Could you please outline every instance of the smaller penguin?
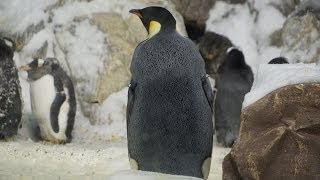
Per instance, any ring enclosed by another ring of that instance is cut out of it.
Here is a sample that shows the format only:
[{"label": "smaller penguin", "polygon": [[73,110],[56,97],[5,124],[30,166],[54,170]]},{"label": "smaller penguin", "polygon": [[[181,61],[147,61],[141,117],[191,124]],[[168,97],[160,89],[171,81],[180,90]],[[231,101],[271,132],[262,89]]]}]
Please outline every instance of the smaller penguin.
[{"label": "smaller penguin", "polygon": [[231,147],[235,141],[238,136],[239,129],[240,125],[240,118],[242,106],[245,94],[249,92],[251,88],[253,81],[253,74],[251,69],[245,62],[244,56],[242,52],[233,47],[229,48],[220,67],[219,66],[216,81],[216,87],[217,91],[216,93],[214,114],[215,116],[215,126],[217,137],[217,141],[226,147]]},{"label": "smaller penguin", "polygon": [[73,129],[76,111],[76,101],[73,83],[69,77],[60,65],[57,59],[53,58],[47,58],[45,59],[35,59],[30,63],[20,67],[20,70],[27,71],[30,84],[30,93],[33,116],[36,118],[40,129],[40,136],[43,140],[59,144],[71,142],[72,138],[71,133]]},{"label": "smaller penguin", "polygon": [[17,134],[18,128],[21,122],[22,110],[21,90],[17,67],[16,66],[13,60],[13,57],[15,49],[15,43],[11,39],[5,38],[0,38],[0,139],[3,139],[7,140]]},{"label": "smaller penguin", "polygon": [[286,58],[284,57],[278,57],[273,59],[267,64],[289,64]]},{"label": "smaller penguin", "polygon": [[226,37],[219,34],[217,34],[213,32],[206,32],[199,40],[198,45],[200,53],[202,56],[205,62],[206,73],[212,78],[215,79],[216,77],[219,66],[221,65],[226,54],[227,49],[233,46],[232,42]]}]

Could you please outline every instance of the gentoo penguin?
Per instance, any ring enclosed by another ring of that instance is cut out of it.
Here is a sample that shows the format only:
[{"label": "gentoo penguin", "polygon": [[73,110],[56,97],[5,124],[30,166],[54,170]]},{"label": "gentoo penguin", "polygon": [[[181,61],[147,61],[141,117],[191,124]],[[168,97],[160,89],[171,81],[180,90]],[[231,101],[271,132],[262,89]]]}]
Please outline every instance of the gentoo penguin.
[{"label": "gentoo penguin", "polygon": [[231,46],[228,50],[221,65],[218,70],[216,81],[216,86],[217,92],[216,92],[214,113],[215,115],[215,126],[217,141],[226,147],[231,147],[235,141],[238,136],[239,129],[240,125],[240,118],[242,106],[245,94],[249,92],[251,88],[253,81],[253,74],[251,68],[246,64],[243,53],[239,50]]},{"label": "gentoo penguin", "polygon": [[6,139],[12,137],[17,134],[18,128],[21,121],[22,111],[21,91],[20,82],[18,76],[18,71],[16,66],[13,60],[13,56],[15,48],[15,43],[11,40],[7,38],[0,38],[0,139]]},{"label": "gentoo penguin", "polygon": [[30,63],[19,68],[28,72],[28,77],[30,84],[30,91],[32,110],[34,116],[38,122],[40,129],[40,135],[43,140],[58,144],[70,142],[72,138],[71,133],[73,128],[76,110],[76,102],[74,88],[72,81],[60,65],[57,59],[53,58],[48,58],[44,59],[35,59]]},{"label": "gentoo penguin", "polygon": [[133,57],[130,69],[132,76],[128,92],[127,117],[127,130],[128,148],[131,167],[135,169],[165,173],[170,174],[207,178],[210,167],[213,136],[212,108],[213,100],[212,90],[205,71],[204,62],[194,43],[189,39],[180,35],[176,30],[176,21],[170,12],[164,8],[160,7],[147,7],[143,9],[134,9],[129,12],[138,16],[149,34],[149,38],[139,44],[136,48]]},{"label": "gentoo penguin", "polygon": [[276,58],[275,58],[271,60],[270,60],[268,64],[288,64],[288,62],[286,58],[284,57],[278,57]]}]

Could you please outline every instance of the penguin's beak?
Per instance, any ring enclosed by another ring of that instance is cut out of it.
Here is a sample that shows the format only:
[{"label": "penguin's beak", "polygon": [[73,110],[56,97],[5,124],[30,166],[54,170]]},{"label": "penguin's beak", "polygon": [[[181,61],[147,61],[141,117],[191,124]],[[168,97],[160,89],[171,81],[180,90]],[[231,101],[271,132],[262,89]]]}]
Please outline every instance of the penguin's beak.
[{"label": "penguin's beak", "polygon": [[19,69],[21,71],[28,71],[32,69],[28,64],[26,65],[20,66]]},{"label": "penguin's beak", "polygon": [[136,15],[140,18],[143,18],[142,14],[140,9],[131,9],[129,12]]}]

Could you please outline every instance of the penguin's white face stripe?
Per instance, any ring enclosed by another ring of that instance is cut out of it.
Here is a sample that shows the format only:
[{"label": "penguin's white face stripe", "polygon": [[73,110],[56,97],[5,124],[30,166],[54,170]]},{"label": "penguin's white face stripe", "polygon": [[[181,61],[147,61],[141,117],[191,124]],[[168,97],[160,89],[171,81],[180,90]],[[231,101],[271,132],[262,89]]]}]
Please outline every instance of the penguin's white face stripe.
[{"label": "penguin's white face stripe", "polygon": [[4,39],[5,44],[11,48],[13,48],[13,43],[10,41],[6,39]]},{"label": "penguin's white face stripe", "polygon": [[44,63],[44,60],[42,59],[38,59],[38,67],[42,67]]},{"label": "penguin's white face stripe", "polygon": [[241,49],[237,47],[232,46],[234,47],[230,47],[227,49],[227,53],[229,53],[231,51],[235,49],[236,50],[242,51],[241,50]]},{"label": "penguin's white face stripe", "polygon": [[227,53],[228,53],[234,49],[238,49],[235,47],[230,47],[227,49]]},{"label": "penguin's white face stripe", "polygon": [[161,24],[159,22],[155,21],[150,21],[149,26],[149,38],[150,38],[159,32],[161,28]]}]

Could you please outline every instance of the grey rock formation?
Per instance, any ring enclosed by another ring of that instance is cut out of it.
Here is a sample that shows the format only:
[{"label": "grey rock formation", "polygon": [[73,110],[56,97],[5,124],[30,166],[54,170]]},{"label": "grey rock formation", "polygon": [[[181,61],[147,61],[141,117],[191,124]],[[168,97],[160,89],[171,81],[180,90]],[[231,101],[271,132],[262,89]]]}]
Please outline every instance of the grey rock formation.
[{"label": "grey rock formation", "polygon": [[270,3],[281,12],[284,16],[288,16],[289,15],[296,9],[297,5],[299,5],[301,0],[283,0],[279,1],[274,1]]},{"label": "grey rock formation", "polygon": [[314,14],[320,21],[320,1],[316,0],[306,0],[304,1],[298,6],[296,10],[293,14],[294,15],[298,16],[302,16],[308,13],[308,12]]},{"label": "grey rock formation", "polygon": [[196,1],[192,0],[172,0],[172,1],[175,5],[176,9],[181,13],[184,19],[187,31],[189,36],[192,40],[196,40],[200,37],[202,36],[205,31],[206,24],[206,20],[208,19],[210,10],[214,5],[216,1],[217,0],[200,0]]},{"label": "grey rock formation", "polygon": [[283,27],[281,35],[281,39],[283,44],[283,50],[281,55],[288,57],[292,63],[303,62],[310,63],[314,62],[319,63],[320,61],[320,22],[316,15],[312,13],[307,13],[302,16],[293,16],[287,19]]},{"label": "grey rock formation", "polygon": [[[174,9],[174,4],[169,1],[163,0],[137,0],[128,4],[115,1],[110,1],[110,7],[114,6],[114,9],[108,10],[97,13],[93,9],[93,13],[83,12],[73,14],[66,13],[66,17],[59,17],[63,11],[68,9],[64,7],[88,3],[88,7],[91,2],[79,0],[69,1],[61,0],[45,8],[45,19],[30,25],[20,32],[11,31],[6,28],[0,27],[0,35],[6,35],[11,38],[16,42],[19,53],[19,60],[21,64],[26,63],[26,58],[35,57],[56,57],[69,74],[74,83],[76,92],[79,102],[79,107],[84,115],[89,118],[93,125],[96,121],[96,111],[109,96],[111,94],[127,86],[130,77],[129,66],[134,48],[142,41],[148,37],[145,29],[137,17],[128,14],[129,9],[156,5],[168,8],[173,14],[177,20],[177,28],[180,33],[187,36],[182,16]],[[74,48],[81,44],[81,49]],[[88,59],[83,63],[83,57]],[[81,57],[81,63],[78,62]]]},{"label": "grey rock formation", "polygon": [[23,32],[24,33],[19,33],[8,31],[4,31],[0,29],[0,35],[3,37],[9,37],[13,40],[15,41],[16,45],[16,50],[19,51],[29,42],[33,35],[37,33],[43,29],[45,28],[44,22],[42,21],[37,24],[32,24],[26,28]]}]

